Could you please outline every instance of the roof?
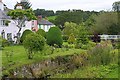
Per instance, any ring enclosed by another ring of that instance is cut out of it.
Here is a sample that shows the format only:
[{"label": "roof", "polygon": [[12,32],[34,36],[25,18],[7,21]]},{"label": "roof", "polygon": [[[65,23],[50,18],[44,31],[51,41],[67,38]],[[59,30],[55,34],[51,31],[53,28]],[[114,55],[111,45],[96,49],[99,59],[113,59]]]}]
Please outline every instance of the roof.
[{"label": "roof", "polygon": [[4,11],[0,10],[0,19],[10,19],[10,17],[6,15],[6,13]]},{"label": "roof", "polygon": [[38,20],[38,24],[45,25],[55,25],[47,20]]}]

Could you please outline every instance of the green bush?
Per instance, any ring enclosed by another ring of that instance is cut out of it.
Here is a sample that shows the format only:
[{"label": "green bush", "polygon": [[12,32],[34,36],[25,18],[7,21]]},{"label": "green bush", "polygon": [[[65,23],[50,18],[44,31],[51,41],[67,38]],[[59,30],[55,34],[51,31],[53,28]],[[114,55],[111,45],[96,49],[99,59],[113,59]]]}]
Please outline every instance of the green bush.
[{"label": "green bush", "polygon": [[2,39],[2,47],[5,47],[10,45],[10,42],[8,40],[4,39]]},{"label": "green bush", "polygon": [[20,43],[24,43],[23,42],[28,34],[33,33],[31,30],[25,30],[22,35],[20,39]]},{"label": "green bush", "polygon": [[63,42],[61,30],[57,27],[51,27],[48,32],[46,37],[47,41],[47,44],[51,46],[54,46],[54,44],[58,45],[60,48],[62,46]]},{"label": "green bush", "polygon": [[0,51],[2,48],[2,37],[0,35]]},{"label": "green bush", "polygon": [[67,43],[67,41],[69,38],[69,36],[65,35],[62,36],[62,37],[65,43],[66,41]]},{"label": "green bush", "polygon": [[90,54],[90,63],[94,65],[106,65],[110,63],[113,58],[113,56],[111,56],[111,52],[113,49],[112,44],[108,41],[104,41],[106,42],[103,42],[99,44],[97,44],[94,48],[87,52]]},{"label": "green bush", "polygon": [[36,33],[44,37],[45,38],[46,37],[46,33],[43,29],[39,29]]},{"label": "green bush", "polygon": [[30,33],[32,34],[27,35],[24,41],[23,40],[23,44],[24,48],[28,51],[28,59],[32,59],[33,58],[33,54],[38,51],[42,51],[43,50],[45,45],[45,41],[44,37],[43,37],[40,35],[34,33]]},{"label": "green bush", "polygon": [[71,33],[68,40],[68,43],[71,44],[75,43],[76,40],[74,35],[75,34]]}]

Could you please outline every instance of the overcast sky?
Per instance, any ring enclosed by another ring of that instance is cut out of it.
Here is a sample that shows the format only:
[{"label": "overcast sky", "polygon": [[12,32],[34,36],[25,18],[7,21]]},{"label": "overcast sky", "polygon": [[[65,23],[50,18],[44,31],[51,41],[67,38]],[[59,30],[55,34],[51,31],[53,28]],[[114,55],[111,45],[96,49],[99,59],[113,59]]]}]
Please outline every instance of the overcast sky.
[{"label": "overcast sky", "polygon": [[[32,8],[35,9],[39,8],[41,9],[52,10],[56,11],[57,10],[61,10],[76,9],[81,9],[86,11],[87,10],[91,11],[95,10],[93,11],[107,10],[111,10],[112,8],[113,1],[114,2],[119,0],[29,0],[32,4]],[[9,8],[13,9],[15,4],[16,4],[17,1],[19,2],[20,0],[3,0],[3,1],[7,6]]]}]

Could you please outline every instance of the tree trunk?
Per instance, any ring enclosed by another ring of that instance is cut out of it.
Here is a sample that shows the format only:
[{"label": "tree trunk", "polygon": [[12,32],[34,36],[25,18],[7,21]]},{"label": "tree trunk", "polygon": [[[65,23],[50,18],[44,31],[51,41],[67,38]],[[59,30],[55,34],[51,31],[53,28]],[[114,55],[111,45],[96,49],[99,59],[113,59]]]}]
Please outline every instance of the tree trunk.
[{"label": "tree trunk", "polygon": [[20,32],[22,28],[19,28],[19,30],[17,34],[17,39],[16,43],[19,44],[20,42]]}]

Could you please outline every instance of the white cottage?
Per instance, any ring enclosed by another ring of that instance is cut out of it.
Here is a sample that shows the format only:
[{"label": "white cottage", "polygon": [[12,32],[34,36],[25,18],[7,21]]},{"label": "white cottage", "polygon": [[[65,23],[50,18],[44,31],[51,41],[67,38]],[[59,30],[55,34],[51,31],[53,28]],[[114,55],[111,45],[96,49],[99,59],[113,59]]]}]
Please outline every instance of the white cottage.
[{"label": "white cottage", "polygon": [[38,23],[38,29],[42,29],[46,32],[48,32],[50,28],[55,26],[55,25],[47,20],[41,18],[43,17],[39,16],[38,15],[38,20],[37,25]]},{"label": "white cottage", "polygon": [[[17,36],[21,36],[23,32],[27,29],[32,30],[32,29],[35,25],[34,24],[34,20],[32,21],[26,22],[26,23],[25,27],[23,27],[20,33],[21,34],[18,34],[18,30],[19,30],[15,23],[10,17],[6,15],[6,11],[4,10],[5,6],[1,0],[0,1],[0,37],[1,35],[3,39],[4,38],[10,41],[15,41]],[[7,25],[6,26],[6,21],[10,21],[11,22]]]}]

